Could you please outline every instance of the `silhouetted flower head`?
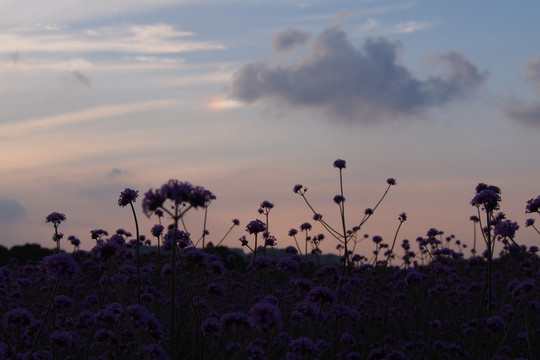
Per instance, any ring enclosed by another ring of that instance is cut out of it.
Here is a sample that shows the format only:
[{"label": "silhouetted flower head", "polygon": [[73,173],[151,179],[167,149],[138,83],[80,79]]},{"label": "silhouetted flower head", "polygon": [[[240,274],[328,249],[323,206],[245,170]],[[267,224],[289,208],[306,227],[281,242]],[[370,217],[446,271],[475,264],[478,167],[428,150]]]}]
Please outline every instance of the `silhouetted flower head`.
[{"label": "silhouetted flower head", "polygon": [[346,168],[346,161],[341,159],[338,159],[334,161],[333,166],[336,168],[341,169],[339,170]]},{"label": "silhouetted flower head", "polygon": [[471,218],[469,219],[475,223],[479,222],[479,220],[478,216],[472,215],[474,216],[469,217]]},{"label": "silhouetted flower head", "polygon": [[396,179],[394,178],[388,178],[387,180],[387,184],[390,185],[396,185]]},{"label": "silhouetted flower head", "polygon": [[246,227],[246,231],[251,234],[256,234],[262,232],[264,232],[266,229],[266,224],[260,220],[258,219],[257,219],[248,223],[248,225]]},{"label": "silhouetted flower head", "polygon": [[296,184],[293,188],[293,192],[295,193],[299,193],[303,188],[303,185],[300,184]]},{"label": "silhouetted flower head", "polygon": [[151,234],[156,237],[157,237],[161,236],[164,230],[164,226],[160,224],[155,224],[151,229]]},{"label": "silhouetted flower head", "polygon": [[381,236],[377,235],[375,235],[374,237],[373,235],[372,241],[377,244],[381,243],[383,239]]},{"label": "silhouetted flower head", "polygon": [[261,208],[266,209],[272,209],[274,206],[274,204],[269,201],[265,200],[266,201],[263,201],[260,205]]},{"label": "silhouetted flower head", "polygon": [[79,246],[81,242],[80,243],[80,239],[79,239],[75,236],[74,235],[70,235],[68,238],[68,239],[71,243],[71,244],[75,246]]},{"label": "silhouetted flower head", "polygon": [[407,216],[405,212],[404,212],[400,214],[398,219],[402,222],[403,222],[407,220]]},{"label": "silhouetted flower head", "polygon": [[525,225],[527,227],[532,226],[534,224],[535,220],[536,219],[530,218],[526,220]]},{"label": "silhouetted flower head", "polygon": [[440,234],[440,233],[437,229],[433,228],[430,228],[427,233],[427,237],[429,238],[433,238]]},{"label": "silhouetted flower head", "polygon": [[293,228],[294,229],[290,229],[288,233],[289,236],[295,236],[298,232],[298,230]]},{"label": "silhouetted flower head", "polygon": [[300,230],[303,231],[307,231],[312,229],[312,225],[310,223],[306,222],[300,225]]},{"label": "silhouetted flower head", "polygon": [[64,214],[57,212],[51,212],[46,218],[46,223],[52,223],[55,225],[57,225],[66,220],[66,216]]},{"label": "silhouetted flower head", "polygon": [[241,236],[239,239],[240,243],[241,241],[241,246],[247,246],[249,242],[248,241],[246,237],[247,236]]},{"label": "silhouetted flower head", "polygon": [[103,236],[108,236],[108,232],[102,229],[95,229],[90,231],[91,235],[91,238],[97,240],[101,238]]},{"label": "silhouetted flower head", "polygon": [[235,218],[235,219],[232,220],[233,224],[236,226],[240,225],[240,221],[239,220]]},{"label": "silhouetted flower head", "polygon": [[118,202],[119,206],[123,207],[131,203],[135,202],[138,196],[138,192],[139,191],[128,188],[125,189],[125,190],[121,192]]},{"label": "silhouetted flower head", "polygon": [[513,239],[515,235],[515,233],[519,228],[518,224],[509,220],[505,220],[497,223],[494,227],[494,234],[495,236],[499,236],[502,238],[507,237],[511,239]]},{"label": "silhouetted flower head", "polygon": [[143,210],[148,217],[153,213],[160,208],[162,208],[165,201],[169,200],[177,206],[183,203],[188,204],[195,208],[207,206],[212,200],[216,198],[214,194],[200,186],[194,186],[189,183],[171,179],[166,183],[162,185],[161,189],[150,190],[146,193],[142,204]]},{"label": "silhouetted flower head", "polygon": [[471,201],[471,205],[478,207],[482,206],[486,212],[490,212],[499,209],[499,202],[502,200],[500,195],[501,191],[499,187],[491,185],[487,185],[483,183],[479,183],[476,188],[476,194]]},{"label": "silhouetted flower head", "polygon": [[345,200],[345,198],[341,195],[335,195],[333,200],[334,200],[335,203],[340,204],[344,202]]},{"label": "silhouetted flower head", "polygon": [[526,213],[529,213],[540,212],[540,194],[539,196],[533,199],[528,200],[527,202],[526,209]]}]

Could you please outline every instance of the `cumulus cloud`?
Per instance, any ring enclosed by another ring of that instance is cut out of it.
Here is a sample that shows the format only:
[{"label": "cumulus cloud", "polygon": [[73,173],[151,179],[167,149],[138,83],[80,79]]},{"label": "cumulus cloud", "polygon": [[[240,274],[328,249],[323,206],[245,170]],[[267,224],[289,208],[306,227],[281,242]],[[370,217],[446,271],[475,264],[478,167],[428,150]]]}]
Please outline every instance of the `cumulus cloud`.
[{"label": "cumulus cloud", "polygon": [[403,65],[399,62],[400,43],[389,41],[383,38],[368,38],[359,49],[353,45],[344,31],[337,27],[329,27],[313,39],[310,54],[298,64],[273,66],[259,61],[245,64],[234,74],[231,94],[231,98],[247,103],[264,102],[295,107],[321,110],[326,117],[340,121],[366,123],[405,115],[417,115],[429,108],[443,105],[466,96],[485,80],[487,74],[480,72],[474,64],[458,52],[451,51],[432,57],[429,63],[442,67],[442,72],[423,80],[417,78]]},{"label": "cumulus cloud", "polygon": [[272,43],[272,50],[277,53],[286,51],[298,46],[300,46],[306,43],[310,36],[309,32],[299,30],[292,28],[287,28],[280,31],[273,36]]},{"label": "cumulus cloud", "polygon": [[524,81],[530,85],[538,94],[538,98],[531,103],[526,103],[516,100],[510,101],[505,110],[508,117],[521,124],[527,126],[540,126],[540,55],[539,55],[532,58],[525,63],[525,77]]},{"label": "cumulus cloud", "polygon": [[0,223],[6,224],[16,222],[24,219],[26,215],[26,210],[20,203],[15,200],[8,198],[0,198]]}]

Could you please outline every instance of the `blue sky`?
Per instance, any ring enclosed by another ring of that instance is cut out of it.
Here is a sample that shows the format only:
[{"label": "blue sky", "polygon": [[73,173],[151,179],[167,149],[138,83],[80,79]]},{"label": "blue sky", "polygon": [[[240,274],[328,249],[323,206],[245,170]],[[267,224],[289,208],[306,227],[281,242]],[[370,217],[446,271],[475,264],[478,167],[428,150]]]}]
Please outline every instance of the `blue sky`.
[{"label": "blue sky", "polygon": [[[287,231],[311,219],[311,214],[291,188],[298,182],[308,187],[313,204],[330,222],[337,221],[338,209],[331,199],[338,191],[338,171],[331,166],[336,158],[346,159],[345,193],[349,227],[355,225],[367,207],[372,207],[385,189],[387,177],[395,177],[398,183],[362,232],[392,240],[399,212],[410,215],[399,237],[413,240],[433,226],[470,244],[473,224],[468,219],[477,210],[469,204],[478,181],[502,187],[502,210],[521,225],[518,240],[529,245],[537,241],[532,229],[523,227],[525,202],[539,194],[540,174],[535,166],[540,132],[540,50],[537,39],[539,3],[523,0],[518,5],[505,1],[152,1],[121,0],[92,3],[84,1],[29,1],[2,1],[0,72],[3,85],[0,94],[3,115],[0,121],[0,226],[4,246],[34,241],[52,247],[52,227],[43,221],[52,210],[65,213],[68,221],[60,227],[66,236],[77,235],[88,250],[92,245],[88,231],[97,228],[134,230],[129,211],[117,207],[117,197],[126,186],[145,192],[173,178],[207,187],[218,197],[209,210],[211,240],[217,241],[236,217],[242,224],[225,243],[234,247],[246,223],[260,216],[256,210],[264,199],[277,204],[271,213],[271,225],[280,246],[290,245]],[[202,213],[188,213],[189,230],[198,235]],[[142,233],[147,234],[156,219],[145,219],[141,211]],[[328,241],[322,249],[331,251],[336,244]]]}]

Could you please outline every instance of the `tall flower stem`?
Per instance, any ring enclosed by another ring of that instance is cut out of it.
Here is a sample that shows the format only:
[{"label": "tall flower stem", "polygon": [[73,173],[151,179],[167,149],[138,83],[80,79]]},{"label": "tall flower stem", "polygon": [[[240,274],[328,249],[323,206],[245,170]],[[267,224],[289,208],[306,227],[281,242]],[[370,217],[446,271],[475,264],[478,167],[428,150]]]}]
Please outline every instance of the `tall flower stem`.
[{"label": "tall flower stem", "polygon": [[176,265],[175,267],[176,259],[176,247],[179,215],[178,217],[178,206],[175,206],[175,209],[173,239],[171,246],[171,269],[170,292],[170,315],[169,338],[170,336],[169,345],[169,350],[170,360],[174,359],[175,341],[175,279]]},{"label": "tall flower stem", "polygon": [[134,207],[132,202],[130,202],[130,204],[132,211],[135,223],[136,231],[136,255],[137,277],[137,304],[140,305],[141,303],[141,272],[140,249],[140,237],[138,221]]},{"label": "tall flower stem", "polygon": [[248,283],[244,302],[244,312],[247,312],[247,307],[248,309],[250,291],[253,277],[255,262],[257,251],[257,233],[255,233],[255,242],[252,260]]}]

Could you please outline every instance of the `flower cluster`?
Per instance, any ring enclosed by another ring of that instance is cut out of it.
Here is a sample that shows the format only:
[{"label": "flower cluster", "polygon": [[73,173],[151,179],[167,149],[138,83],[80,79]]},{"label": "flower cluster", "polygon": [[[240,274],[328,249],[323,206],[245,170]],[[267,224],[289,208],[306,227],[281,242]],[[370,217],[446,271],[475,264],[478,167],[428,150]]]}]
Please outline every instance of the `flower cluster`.
[{"label": "flower cluster", "polygon": [[211,192],[199,186],[195,186],[189,183],[171,179],[159,189],[151,189],[146,193],[142,203],[144,213],[149,217],[158,209],[163,209],[165,201],[170,200],[176,207],[182,204],[186,204],[194,208],[203,207],[207,206],[212,200],[216,199],[216,196]]}]

